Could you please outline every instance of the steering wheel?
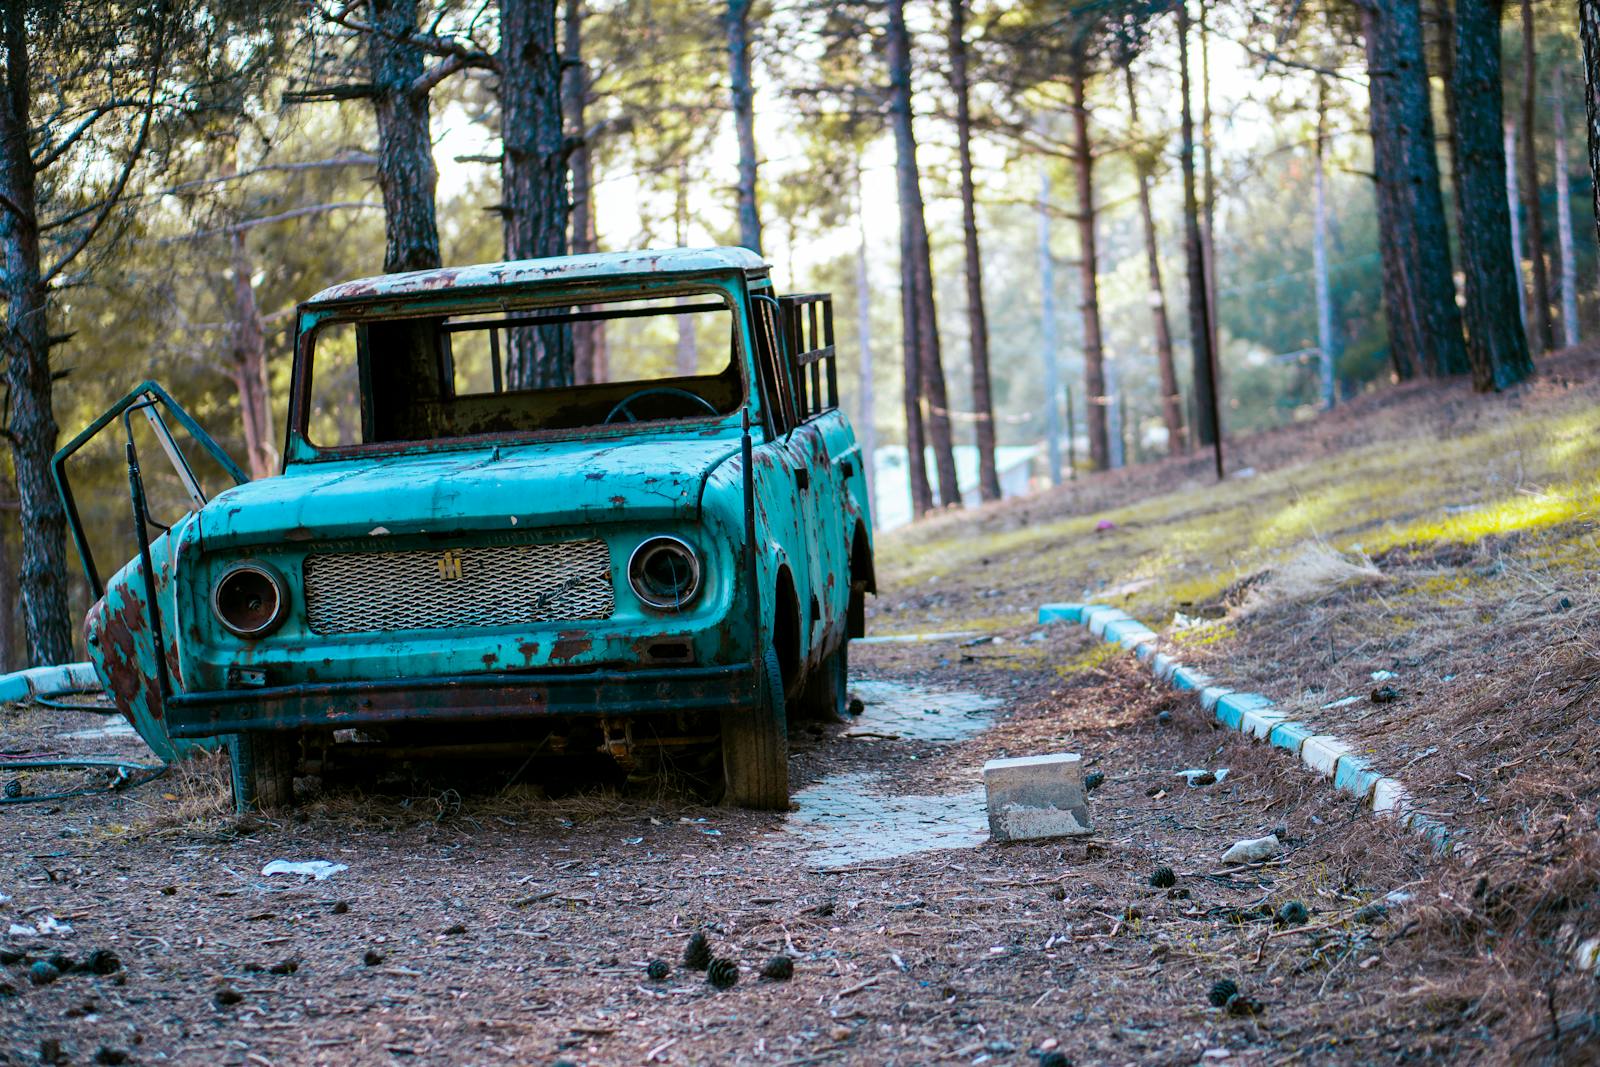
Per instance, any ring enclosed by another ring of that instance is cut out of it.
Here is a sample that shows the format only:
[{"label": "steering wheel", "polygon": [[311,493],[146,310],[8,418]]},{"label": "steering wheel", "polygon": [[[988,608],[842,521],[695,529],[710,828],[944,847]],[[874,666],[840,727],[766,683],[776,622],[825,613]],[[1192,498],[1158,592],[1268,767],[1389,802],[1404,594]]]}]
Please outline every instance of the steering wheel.
[{"label": "steering wheel", "polygon": [[717,414],[716,408],[703,397],[684,389],[673,387],[651,387],[635,391],[616,404],[604,419],[603,424],[612,424],[619,414],[625,416],[630,423],[637,422],[637,418],[631,410],[629,405],[638,400],[652,395],[672,396],[691,400],[704,407],[709,414]]}]

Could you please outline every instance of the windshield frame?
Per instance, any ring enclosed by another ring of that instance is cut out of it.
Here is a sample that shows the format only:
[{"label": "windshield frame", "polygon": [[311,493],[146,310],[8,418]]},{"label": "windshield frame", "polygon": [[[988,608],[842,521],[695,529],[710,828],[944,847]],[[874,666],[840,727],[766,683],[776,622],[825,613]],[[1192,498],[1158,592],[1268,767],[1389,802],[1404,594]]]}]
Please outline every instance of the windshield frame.
[{"label": "windshield frame", "polygon": [[[463,450],[499,444],[582,439],[603,439],[665,433],[738,431],[747,410],[753,425],[762,425],[762,390],[753,387],[752,354],[754,347],[749,310],[749,284],[742,271],[720,271],[633,275],[582,282],[565,279],[558,283],[487,287],[373,300],[344,300],[299,306],[283,464],[400,454]],[[327,325],[388,319],[522,311],[635,299],[698,295],[722,297],[733,320],[740,399],[733,410],[724,414],[556,429],[507,431],[428,439],[332,445],[313,444],[308,433],[313,407],[315,337],[319,328]]]}]

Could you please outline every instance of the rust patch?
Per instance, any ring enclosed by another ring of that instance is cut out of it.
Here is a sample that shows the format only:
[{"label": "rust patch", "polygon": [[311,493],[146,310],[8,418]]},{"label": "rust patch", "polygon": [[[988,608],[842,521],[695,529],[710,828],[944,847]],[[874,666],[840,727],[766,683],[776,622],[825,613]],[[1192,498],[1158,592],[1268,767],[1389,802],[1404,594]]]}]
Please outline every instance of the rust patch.
[{"label": "rust patch", "polygon": [[518,646],[518,651],[523,658],[524,666],[531,666],[533,658],[538,652],[540,647],[537,641],[521,641]]},{"label": "rust patch", "polygon": [[587,631],[579,630],[560,631],[558,639],[553,646],[549,657],[552,662],[567,663],[577,656],[587,652],[593,648],[593,639]]},{"label": "rust patch", "polygon": [[492,651],[483,655],[481,659],[486,669],[492,670],[499,659],[498,653]]}]

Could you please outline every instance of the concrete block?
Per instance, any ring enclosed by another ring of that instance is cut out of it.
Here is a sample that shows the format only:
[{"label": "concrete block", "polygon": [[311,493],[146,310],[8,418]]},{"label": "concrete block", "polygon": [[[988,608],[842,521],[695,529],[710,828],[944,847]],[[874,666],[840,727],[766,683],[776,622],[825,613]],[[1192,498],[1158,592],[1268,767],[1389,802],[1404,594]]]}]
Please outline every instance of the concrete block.
[{"label": "concrete block", "polygon": [[1173,672],[1182,665],[1176,659],[1167,653],[1156,652],[1151,661],[1151,668],[1157,680],[1166,683],[1171,683]]},{"label": "concrete block", "polygon": [[1142,639],[1154,638],[1154,633],[1142,623],[1132,618],[1112,620],[1106,627],[1104,637],[1106,641],[1121,644],[1125,647],[1130,647],[1129,638]]},{"label": "concrete block", "polygon": [[[1160,638],[1153,632],[1149,632],[1144,635],[1132,639],[1131,650],[1141,662],[1151,662],[1158,652]],[[1129,647],[1126,642],[1124,647]]]},{"label": "concrete block", "polygon": [[1060,622],[1081,623],[1085,605],[1074,603],[1043,604],[1039,609],[1037,621],[1041,624]]},{"label": "concrete block", "polygon": [[1082,777],[1081,755],[1061,753],[1046,755],[990,760],[983,767],[991,839],[997,842],[1044,839],[1093,833]]},{"label": "concrete block", "polygon": [[1200,690],[1200,703],[1203,710],[1209,713],[1214,711],[1220,699],[1234,691],[1230,687],[1218,685],[1208,685]]},{"label": "concrete block", "polygon": [[1277,724],[1269,730],[1268,741],[1275,747],[1281,748],[1298,756],[1304,741],[1313,734],[1311,728],[1301,723],[1287,720]]},{"label": "concrete block", "polygon": [[1345,755],[1338,759],[1334,774],[1334,785],[1336,789],[1354,795],[1365,803],[1371,794],[1376,783],[1382,776],[1377,773],[1364,758],[1353,755]]},{"label": "concrete block", "polygon": [[1195,690],[1202,689],[1212,683],[1213,679],[1208,675],[1194,668],[1181,666],[1174,670],[1172,677],[1172,684],[1177,688],[1185,690]]},{"label": "concrete block", "polygon": [[1103,606],[1098,606],[1090,611],[1087,616],[1089,629],[1092,635],[1105,638],[1107,628],[1112,622],[1133,621],[1131,617],[1119,609]]},{"label": "concrete block", "polygon": [[1300,758],[1304,764],[1321,774],[1330,778],[1334,776],[1337,762],[1341,757],[1354,754],[1353,750],[1344,742],[1330,735],[1313,735],[1306,738],[1300,750]]},{"label": "concrete block", "polygon": [[1288,714],[1273,708],[1259,708],[1244,711],[1241,717],[1240,729],[1243,733],[1260,740],[1266,740],[1275,726],[1288,721]]},{"label": "concrete block", "polygon": [[1403,817],[1411,805],[1411,796],[1402,783],[1395,779],[1382,775],[1374,784],[1372,799],[1372,808],[1375,813],[1397,817]]},{"label": "concrete block", "polygon": [[1270,709],[1274,706],[1271,700],[1260,694],[1252,693],[1228,693],[1218,700],[1214,712],[1217,719],[1231,730],[1243,730],[1243,715],[1249,711]]}]

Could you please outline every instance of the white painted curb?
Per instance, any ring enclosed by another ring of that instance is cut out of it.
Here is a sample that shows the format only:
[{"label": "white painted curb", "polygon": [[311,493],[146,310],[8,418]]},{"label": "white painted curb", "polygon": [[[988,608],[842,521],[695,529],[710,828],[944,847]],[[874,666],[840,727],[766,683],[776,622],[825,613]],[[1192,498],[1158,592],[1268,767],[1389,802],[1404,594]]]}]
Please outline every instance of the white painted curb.
[{"label": "white painted curb", "polygon": [[1158,635],[1121,610],[1104,605],[1061,603],[1040,606],[1039,623],[1068,622],[1086,626],[1093,635],[1135,652],[1140,660],[1148,663],[1156,677],[1178,689],[1195,692],[1202,707],[1226,727],[1294,754],[1306,767],[1333,781],[1334,788],[1352,795],[1378,815],[1396,818],[1442,853],[1455,849],[1446,826],[1418,811],[1410,793],[1400,781],[1380,774],[1352,746],[1331,735],[1317,734],[1306,724],[1295,722],[1264,695],[1236,691],[1181,663],[1166,652],[1157,651]]},{"label": "white painted curb", "polygon": [[34,697],[49,697],[79,690],[100,689],[101,683],[91,663],[83,662],[57,666],[32,668],[0,676],[0,703],[21,701]]}]

